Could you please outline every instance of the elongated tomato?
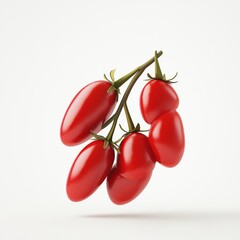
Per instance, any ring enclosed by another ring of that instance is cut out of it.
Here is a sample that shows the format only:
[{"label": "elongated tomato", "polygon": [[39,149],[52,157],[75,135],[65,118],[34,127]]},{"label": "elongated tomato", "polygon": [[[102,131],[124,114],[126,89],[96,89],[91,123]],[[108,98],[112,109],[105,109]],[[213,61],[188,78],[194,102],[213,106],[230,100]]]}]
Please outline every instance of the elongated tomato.
[{"label": "elongated tomato", "polygon": [[148,139],[148,137],[141,133],[137,132],[129,134],[121,143],[120,146],[120,153],[118,156],[117,167],[120,174],[124,177],[132,179],[139,179],[145,176],[150,174],[154,168],[155,164],[155,157]]},{"label": "elongated tomato", "polygon": [[104,149],[104,141],[100,140],[96,140],[87,145],[79,154],[75,160],[72,166],[68,177],[66,186],[67,194],[70,200],[75,201],[80,201],[90,196],[101,184],[107,176],[111,170],[114,159],[114,151],[110,145]]},{"label": "elongated tomato", "polygon": [[184,130],[181,118],[179,114],[175,111],[171,111],[160,115],[159,117],[154,120],[151,126],[149,133],[149,140],[155,155],[158,162],[167,167],[173,167],[177,165],[180,161],[184,152],[185,144]]},{"label": "elongated tomato", "polygon": [[147,174],[147,175],[140,179],[130,179],[122,177],[118,171],[117,167],[113,167],[113,168],[110,174],[107,179],[107,189],[109,197],[113,203],[120,205],[125,204],[131,201],[137,197],[144,189],[148,183],[151,177],[151,173]]},{"label": "elongated tomato", "polygon": [[140,107],[142,115],[145,121],[150,124],[161,114],[165,112],[170,111],[176,110],[179,104],[179,99],[177,94],[171,85],[161,80],[150,80],[144,87],[141,93],[140,98]]},{"label": "elongated tomato", "polygon": [[117,96],[117,91],[107,91],[112,85],[108,81],[100,80],[101,81],[96,81],[86,86],[78,92],[68,107],[63,119],[60,132],[61,139],[64,144],[68,146],[74,146],[86,141],[91,138],[91,131],[96,133],[100,131],[103,123],[105,122],[112,112],[116,104]]}]

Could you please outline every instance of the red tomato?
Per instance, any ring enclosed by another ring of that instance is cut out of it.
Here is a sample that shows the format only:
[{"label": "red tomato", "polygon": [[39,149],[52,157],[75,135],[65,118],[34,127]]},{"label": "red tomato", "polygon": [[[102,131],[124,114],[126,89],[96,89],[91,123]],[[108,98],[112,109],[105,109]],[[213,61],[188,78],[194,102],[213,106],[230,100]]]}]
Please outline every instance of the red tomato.
[{"label": "red tomato", "polygon": [[151,177],[151,172],[147,175],[144,177],[140,179],[131,179],[125,178],[119,174],[118,169],[114,167],[111,172],[107,179],[107,188],[108,194],[112,202],[119,205],[125,204],[131,201],[139,195],[144,189],[148,183]]},{"label": "red tomato", "polygon": [[157,118],[158,116],[164,112],[170,111],[172,110],[176,110],[179,104],[179,99],[177,94],[173,88],[167,83],[161,80],[150,80],[145,86],[142,91],[140,97],[140,107],[142,115],[144,119],[147,123],[151,124],[153,120]]},{"label": "red tomato", "polygon": [[135,132],[137,133],[132,133],[127,136],[123,140],[120,145],[120,153],[118,156],[117,167],[119,172],[123,177],[133,179],[138,179],[150,174],[155,166],[155,157],[147,137],[141,133]]},{"label": "red tomato", "polygon": [[78,92],[70,104],[65,114],[62,122],[61,129],[60,133],[62,142],[66,145],[73,146],[81,143],[91,138],[91,131],[96,133],[100,131],[103,123],[105,122],[112,112],[115,106],[117,98],[117,92],[113,91],[107,92],[110,87],[111,87],[111,83],[103,80],[99,80],[101,81],[96,81],[86,86]]},{"label": "red tomato", "polygon": [[176,111],[172,111],[163,114],[154,120],[151,126],[149,133],[149,140],[156,157],[156,160],[163,165],[167,167],[173,167],[177,165],[181,159],[184,151],[185,143],[184,130],[183,126],[182,121],[179,115]]},{"label": "red tomato", "polygon": [[114,151],[110,145],[104,149],[104,141],[100,140],[96,140],[87,145],[79,154],[75,160],[72,166],[68,176],[66,188],[69,199],[73,201],[80,201],[86,198],[92,194],[101,184],[110,172],[111,170],[114,159]]}]

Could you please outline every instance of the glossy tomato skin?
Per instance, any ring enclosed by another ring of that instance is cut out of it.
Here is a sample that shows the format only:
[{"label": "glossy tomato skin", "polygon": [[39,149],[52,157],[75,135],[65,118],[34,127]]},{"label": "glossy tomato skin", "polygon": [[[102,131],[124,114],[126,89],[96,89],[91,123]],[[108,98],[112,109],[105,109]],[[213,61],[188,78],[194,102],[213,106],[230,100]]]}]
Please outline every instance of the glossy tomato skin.
[{"label": "glossy tomato skin", "polygon": [[149,133],[149,140],[157,161],[163,165],[167,167],[173,167],[177,165],[180,161],[184,152],[185,144],[184,130],[181,118],[179,114],[175,111],[171,111],[163,114],[154,120],[151,126]]},{"label": "glossy tomato skin", "polygon": [[115,166],[110,173],[107,179],[107,189],[109,197],[113,203],[117,204],[118,205],[122,205],[127,203],[131,201],[137,197],[144,189],[148,183],[151,177],[152,172],[140,179],[132,179],[124,178],[118,171],[117,167]]},{"label": "glossy tomato skin", "polygon": [[145,121],[150,124],[161,114],[168,111],[176,110],[179,104],[179,99],[177,94],[171,85],[161,80],[150,80],[144,87],[141,93],[140,98],[140,107],[142,115]]},{"label": "glossy tomato skin", "polygon": [[110,172],[113,164],[114,158],[114,151],[110,145],[104,149],[104,141],[100,140],[96,140],[87,145],[79,154],[75,160],[70,170],[68,177],[66,186],[67,194],[70,200],[75,201],[80,201],[90,196],[101,184]]},{"label": "glossy tomato skin", "polygon": [[118,156],[117,167],[119,172],[123,177],[133,179],[139,179],[145,176],[150,174],[154,168],[156,160],[148,139],[148,137],[141,133],[135,132],[136,133],[131,133],[126,137],[122,141],[120,145],[120,153]]},{"label": "glossy tomato skin", "polygon": [[107,91],[111,87],[111,83],[103,80],[99,80],[91,83],[79,91],[70,104],[64,116],[61,127],[60,133],[61,139],[64,144],[68,146],[74,146],[86,141],[92,137],[90,130],[96,133],[100,131],[103,123],[105,122],[112,112],[116,104],[117,98],[117,91]]}]

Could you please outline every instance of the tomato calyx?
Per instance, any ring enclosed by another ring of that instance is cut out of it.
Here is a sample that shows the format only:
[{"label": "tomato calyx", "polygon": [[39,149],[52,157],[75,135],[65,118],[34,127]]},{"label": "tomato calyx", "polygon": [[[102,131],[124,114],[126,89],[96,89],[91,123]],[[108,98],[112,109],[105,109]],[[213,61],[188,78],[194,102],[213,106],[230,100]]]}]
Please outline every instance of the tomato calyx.
[{"label": "tomato calyx", "polygon": [[172,78],[168,79],[167,80],[165,75],[164,73],[163,78],[159,78],[153,77],[148,73],[147,72],[147,76],[150,78],[145,81],[149,81],[153,80],[162,81],[168,84],[178,83],[176,82],[178,81],[171,81],[177,77],[178,73],[176,71],[176,73]]},{"label": "tomato calyx", "polygon": [[133,128],[135,129],[129,130],[128,131],[124,129],[121,125],[120,123],[119,125],[120,129],[124,132],[126,133],[122,136],[127,136],[129,134],[136,132],[149,132],[149,130],[142,130],[139,123],[137,123],[136,127]]},{"label": "tomato calyx", "polygon": [[128,130],[128,131],[124,129],[121,125],[120,123],[119,126],[120,128],[124,133],[120,138],[110,144],[114,145],[113,146],[115,150],[116,148],[114,147],[117,147],[117,151],[119,155],[120,151],[120,150],[118,145],[116,145],[124,139],[124,138],[133,133],[142,132],[147,132],[150,130],[141,130],[140,124],[138,123],[134,129],[130,130]]},{"label": "tomato calyx", "polygon": [[110,71],[110,79],[112,80],[109,80],[109,79],[106,75],[105,73],[104,76],[105,80],[109,82],[110,84],[111,82],[111,86],[107,91],[107,92],[116,91],[117,95],[117,102],[118,100],[118,95],[120,94],[120,90],[119,88],[115,86],[115,81],[116,83],[115,78],[115,73],[116,69],[114,69]]},{"label": "tomato calyx", "polygon": [[176,78],[178,74],[176,71],[176,73],[172,78],[168,79],[166,79],[166,75],[162,73],[158,59],[157,54],[156,56],[157,52],[155,51],[154,61],[155,63],[155,77],[152,77],[148,72],[147,76],[150,78],[146,80],[157,80],[162,81],[169,84],[176,83],[178,82],[176,81],[171,81]]},{"label": "tomato calyx", "polygon": [[90,131],[93,137],[92,140],[103,140],[104,142],[105,138],[105,137],[101,135],[99,135],[95,133],[92,131]]},{"label": "tomato calyx", "polygon": [[112,147],[119,153],[119,146],[115,143],[117,142],[114,142],[110,140],[109,140],[105,137],[101,135],[99,135],[95,133],[92,131],[91,132],[92,136],[93,136],[92,140],[99,140],[104,141],[104,149],[105,149],[110,145]]}]

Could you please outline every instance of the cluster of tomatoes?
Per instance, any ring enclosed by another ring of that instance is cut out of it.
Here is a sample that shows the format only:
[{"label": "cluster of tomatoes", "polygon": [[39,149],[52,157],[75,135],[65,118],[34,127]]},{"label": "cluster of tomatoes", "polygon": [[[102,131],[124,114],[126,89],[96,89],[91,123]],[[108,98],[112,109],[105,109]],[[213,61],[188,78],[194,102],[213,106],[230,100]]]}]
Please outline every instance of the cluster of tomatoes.
[{"label": "cluster of tomatoes", "polygon": [[[185,143],[183,125],[180,117],[176,110],[179,104],[179,99],[169,80],[166,80],[164,75],[155,74],[158,75],[150,79],[143,89],[140,95],[140,107],[143,119],[151,125],[148,136],[142,133],[138,127],[134,127],[124,134],[124,137],[119,146],[112,140],[112,136],[106,137],[96,135],[102,128],[107,120],[108,120],[116,105],[118,97],[118,92],[113,83],[103,80],[93,82],[81,89],[71,102],[64,116],[61,127],[61,139],[64,144],[68,146],[74,146],[82,143],[90,139],[93,133],[96,139],[84,147],[76,158],[70,170],[67,181],[67,194],[70,200],[75,201],[80,201],[89,197],[107,178],[107,188],[110,199],[116,204],[124,204],[129,202],[135,198],[141,193],[148,183],[151,177],[156,161],[167,167],[173,167],[177,165],[182,158]],[[115,130],[117,119],[112,118],[113,125],[111,129]],[[116,164],[114,166],[115,154],[117,148]]]}]

